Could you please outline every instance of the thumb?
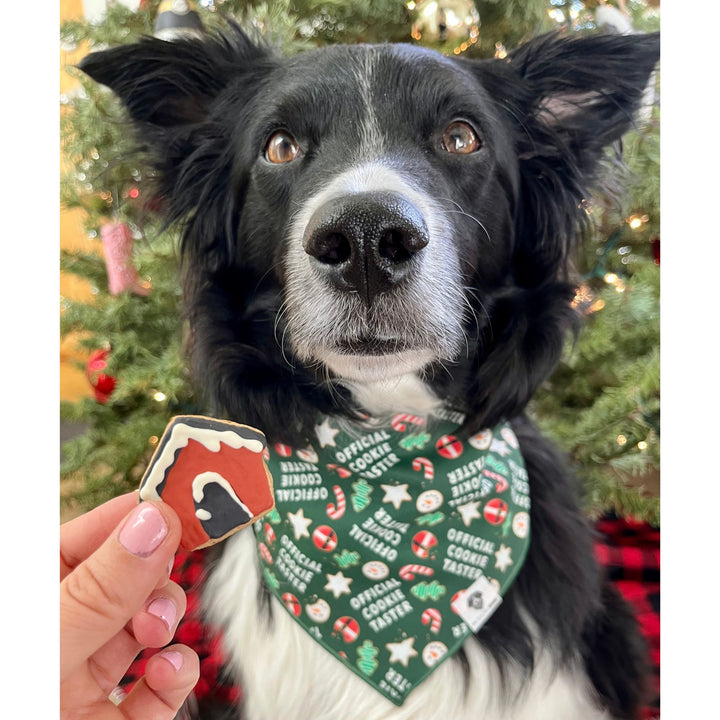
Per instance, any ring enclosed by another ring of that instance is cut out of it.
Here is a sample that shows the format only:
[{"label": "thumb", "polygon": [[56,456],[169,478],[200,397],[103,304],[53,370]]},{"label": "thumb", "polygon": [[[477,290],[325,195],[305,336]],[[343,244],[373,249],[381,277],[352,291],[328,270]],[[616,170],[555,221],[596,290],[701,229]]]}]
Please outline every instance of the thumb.
[{"label": "thumb", "polygon": [[169,506],[160,502],[143,502],[135,507],[97,550],[65,577],[60,586],[60,627],[61,679],[73,671],[120,631],[141,607],[160,579],[167,574],[167,567],[180,541],[181,529],[177,516]]}]

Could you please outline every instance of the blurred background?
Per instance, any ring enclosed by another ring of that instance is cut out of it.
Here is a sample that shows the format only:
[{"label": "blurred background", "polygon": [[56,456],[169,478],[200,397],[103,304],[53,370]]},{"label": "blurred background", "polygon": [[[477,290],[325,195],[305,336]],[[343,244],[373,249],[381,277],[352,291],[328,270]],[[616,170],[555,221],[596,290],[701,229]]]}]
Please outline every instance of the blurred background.
[{"label": "blurred background", "polygon": [[[152,35],[168,38],[211,31],[231,16],[285,54],[324,44],[391,41],[420,44],[450,55],[503,58],[510,48],[545,31],[637,33],[660,29],[660,0],[618,0],[614,2],[567,0],[382,0],[249,2],[213,0],[194,2],[60,0],[61,274],[60,282],[61,514],[63,520],[136,486],[169,418],[178,413],[203,413],[184,370],[175,251],[177,236],[161,227],[162,200],[152,194],[152,174],[136,152],[121,109],[109,91],[92,83],[72,66],[88,52]],[[592,237],[576,260],[578,272],[575,306],[584,317],[585,328],[577,342],[568,346],[563,362],[532,403],[533,418],[568,452],[586,489],[586,510],[593,519],[615,515],[659,526],[660,262],[660,100],[658,71],[650,83],[637,126],[623,141],[624,170],[608,154],[608,165],[621,174],[624,190],[620,197],[596,196],[582,205],[592,222]]]}]

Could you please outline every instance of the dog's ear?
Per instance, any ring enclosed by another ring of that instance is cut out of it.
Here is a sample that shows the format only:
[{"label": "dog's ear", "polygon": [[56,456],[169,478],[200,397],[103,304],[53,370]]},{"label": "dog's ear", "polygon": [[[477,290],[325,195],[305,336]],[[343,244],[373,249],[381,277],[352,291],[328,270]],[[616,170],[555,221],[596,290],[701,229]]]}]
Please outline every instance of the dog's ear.
[{"label": "dog's ear", "polygon": [[504,115],[506,126],[512,129],[520,183],[511,283],[501,293],[485,301],[491,320],[485,331],[484,355],[474,374],[466,423],[467,429],[475,430],[521,413],[536,390],[557,365],[567,333],[577,317],[569,304],[573,293],[568,266],[574,239],[586,214],[580,205],[596,184],[605,149],[630,129],[659,56],[658,34],[621,36],[598,35],[566,37],[553,33],[528,42],[504,60],[479,61],[469,66]]},{"label": "dog's ear", "polygon": [[[168,41],[147,37],[136,43],[90,54],[78,66],[96,81],[109,87],[121,100],[138,130],[137,137],[148,161],[155,169],[155,195],[164,200],[164,213],[168,223],[184,218],[188,219],[183,238],[183,250],[192,247],[209,267],[226,261],[234,240],[228,230],[235,227],[237,200],[242,190],[241,180],[233,171],[232,133],[244,122],[243,113],[252,103],[266,72],[275,67],[269,47],[254,42],[233,22],[226,30],[202,37]],[[205,211],[201,222],[196,210],[201,206]]]},{"label": "dog's ear", "polygon": [[93,53],[83,58],[78,67],[96,81],[111,88],[127,108],[132,120],[146,127],[151,126],[159,130],[200,123],[207,117],[210,106],[231,79],[258,59],[266,55],[267,51],[251,41],[237,25],[232,24],[228,32],[215,34],[202,38],[189,38],[167,41],[149,37],[142,38],[139,42]]},{"label": "dog's ear", "polygon": [[567,36],[552,33],[529,42],[509,54],[507,62],[515,73],[522,78],[525,95],[524,116],[535,129],[546,128],[553,133],[545,138],[562,147],[538,146],[533,137],[526,135],[519,149],[521,158],[541,157],[544,151],[554,156],[558,150],[578,153],[574,161],[580,173],[591,174],[603,148],[618,139],[630,129],[651,74],[659,58],[659,34],[610,35],[606,34]]},{"label": "dog's ear", "polygon": [[521,179],[523,213],[519,213],[517,273],[520,284],[533,287],[564,267],[571,245],[583,216],[580,203],[589,197],[607,147],[619,140],[631,128],[659,56],[659,34],[608,35],[600,34],[569,36],[552,33],[532,40],[511,53],[505,60],[481,61],[474,67],[483,85],[497,103],[514,132]]}]

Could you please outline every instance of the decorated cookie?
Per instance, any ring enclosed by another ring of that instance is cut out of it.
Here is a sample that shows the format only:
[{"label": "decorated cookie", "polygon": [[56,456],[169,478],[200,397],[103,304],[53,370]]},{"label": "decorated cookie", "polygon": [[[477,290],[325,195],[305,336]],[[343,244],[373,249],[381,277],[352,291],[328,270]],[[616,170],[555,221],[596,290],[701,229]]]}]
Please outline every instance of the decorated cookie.
[{"label": "decorated cookie", "polygon": [[180,548],[194,550],[215,544],[268,513],[274,506],[273,483],[263,457],[267,444],[264,434],[252,427],[202,416],[177,416],[170,421],[140,484],[140,500],[161,500],[171,505],[180,518],[183,530]]}]

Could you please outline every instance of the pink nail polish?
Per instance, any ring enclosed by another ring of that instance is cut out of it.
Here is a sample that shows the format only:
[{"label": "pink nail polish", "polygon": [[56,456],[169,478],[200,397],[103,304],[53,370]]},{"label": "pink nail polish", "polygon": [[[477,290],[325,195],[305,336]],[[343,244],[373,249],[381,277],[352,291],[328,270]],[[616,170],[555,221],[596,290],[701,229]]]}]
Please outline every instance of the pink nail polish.
[{"label": "pink nail polish", "polygon": [[137,507],[126,521],[119,534],[118,538],[123,547],[131,553],[140,557],[147,557],[159,546],[168,533],[168,527],[160,511],[154,505],[142,503]]},{"label": "pink nail polish", "polygon": [[180,671],[183,665],[183,657],[181,653],[173,650],[169,650],[164,652],[160,653],[161,657],[165,658],[174,668],[176,672]]},{"label": "pink nail polish", "polygon": [[108,698],[115,706],[119,705],[127,696],[127,694],[120,686],[116,686],[109,695]]},{"label": "pink nail polish", "polygon": [[155,599],[147,606],[147,612],[161,619],[166,625],[168,630],[172,631],[177,617],[177,610],[175,605],[171,599],[160,597]]}]

